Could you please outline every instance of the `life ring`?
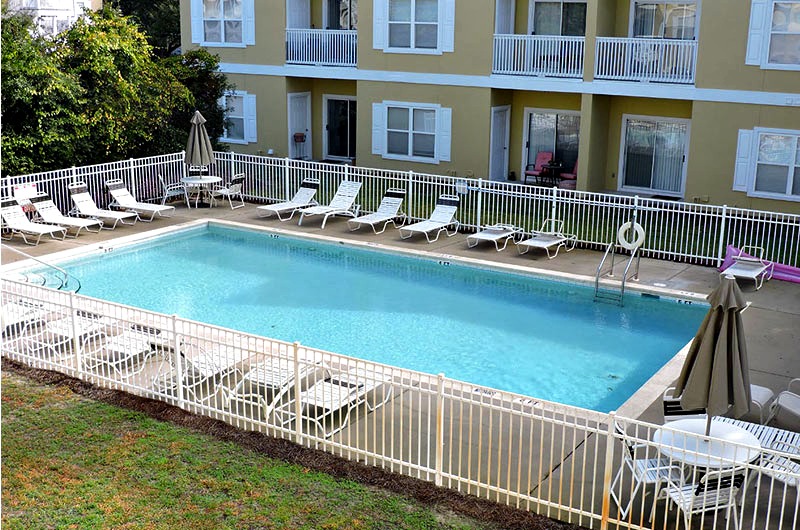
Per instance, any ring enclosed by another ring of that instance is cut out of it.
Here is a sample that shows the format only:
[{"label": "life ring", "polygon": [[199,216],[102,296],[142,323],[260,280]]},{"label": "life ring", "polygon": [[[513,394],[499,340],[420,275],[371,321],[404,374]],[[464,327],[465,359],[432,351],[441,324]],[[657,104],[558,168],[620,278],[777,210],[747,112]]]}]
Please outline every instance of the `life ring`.
[{"label": "life ring", "polygon": [[[639,223],[626,222],[619,227],[618,234],[618,241],[621,246],[628,250],[635,250],[643,244],[645,237],[645,233],[643,228]],[[635,232],[636,236],[633,241],[629,241],[627,238],[628,233],[632,227]]]}]

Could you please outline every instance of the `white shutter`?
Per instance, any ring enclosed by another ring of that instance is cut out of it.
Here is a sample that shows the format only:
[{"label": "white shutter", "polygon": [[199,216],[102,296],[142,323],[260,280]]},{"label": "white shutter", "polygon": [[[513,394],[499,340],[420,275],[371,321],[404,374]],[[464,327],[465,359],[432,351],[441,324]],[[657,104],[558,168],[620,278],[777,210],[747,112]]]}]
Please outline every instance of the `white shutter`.
[{"label": "white shutter", "polygon": [[254,4],[254,0],[243,0],[243,4],[242,8],[243,12],[243,43],[246,45],[255,45],[255,23]]},{"label": "white shutter", "polygon": [[382,50],[387,47],[387,31],[388,9],[387,0],[373,0],[373,48]]},{"label": "white shutter", "polygon": [[769,0],[751,0],[751,10],[747,45],[745,63],[749,65],[761,65],[764,51],[769,34],[768,24],[771,17],[769,11],[770,4]]},{"label": "white shutter", "polygon": [[440,38],[440,45],[442,52],[454,52],[455,14],[455,0],[440,0],[440,29],[441,33]]},{"label": "white shutter", "polygon": [[753,150],[753,144],[755,137],[755,132],[752,130],[742,130],[738,131],[737,149],[733,185],[733,191],[748,191],[749,185],[750,177],[753,172],[752,156]]},{"label": "white shutter", "polygon": [[440,108],[438,112],[436,141],[439,161],[450,161],[451,157],[451,145],[452,109],[448,108]]},{"label": "white shutter", "polygon": [[190,6],[191,26],[191,42],[198,44],[204,41],[203,7],[203,0],[191,0]]},{"label": "white shutter", "polygon": [[253,94],[245,94],[243,99],[244,101],[244,130],[245,142],[253,143],[257,142],[257,129],[256,106],[256,96]]},{"label": "white shutter", "polygon": [[385,151],[384,142],[385,144],[386,130],[386,111],[383,103],[373,103],[372,108],[372,154],[380,155],[384,155]]}]

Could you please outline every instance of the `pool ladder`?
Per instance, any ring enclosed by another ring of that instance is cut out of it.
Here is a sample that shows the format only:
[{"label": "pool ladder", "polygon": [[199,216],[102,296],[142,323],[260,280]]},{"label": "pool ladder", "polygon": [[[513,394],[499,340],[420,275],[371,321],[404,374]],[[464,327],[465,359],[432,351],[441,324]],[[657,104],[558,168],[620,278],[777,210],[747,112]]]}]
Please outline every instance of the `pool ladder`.
[{"label": "pool ladder", "polygon": [[[55,265],[46,262],[8,245],[2,243],[2,248],[16,253],[28,259],[33,260],[56,272],[52,276],[39,273],[19,273],[16,278],[11,278],[19,281],[53,288],[59,290],[66,290],[79,292],[81,288],[81,284],[78,278],[71,275],[65,270]],[[48,285],[50,278],[54,278],[56,285]]]},{"label": "pool ladder", "polygon": [[[624,270],[618,291],[612,289],[600,287],[600,277],[606,277],[613,278],[615,262],[617,251],[617,244],[614,242],[610,242],[607,247],[604,255],[597,269],[595,279],[595,288],[594,301],[616,302],[619,306],[624,306],[624,295],[626,283],[629,278],[638,281],[639,277],[639,268],[641,256],[639,252],[639,246],[633,249]],[[603,268],[610,254],[611,258],[610,265],[607,269]],[[631,268],[635,261],[635,266],[631,272]],[[632,277],[628,275],[632,272]]]}]

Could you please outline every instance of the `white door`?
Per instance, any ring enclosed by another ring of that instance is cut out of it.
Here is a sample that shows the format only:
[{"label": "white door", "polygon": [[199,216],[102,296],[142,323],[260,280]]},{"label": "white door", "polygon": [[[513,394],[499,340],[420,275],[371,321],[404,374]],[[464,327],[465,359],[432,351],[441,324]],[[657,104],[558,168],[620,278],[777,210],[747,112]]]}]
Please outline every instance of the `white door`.
[{"label": "white door", "polygon": [[490,142],[490,148],[489,179],[493,181],[506,181],[508,173],[508,153],[510,118],[510,106],[492,107]]},{"label": "white door", "polygon": [[309,91],[302,93],[292,93],[288,94],[288,120],[289,129],[288,133],[289,147],[288,151],[290,158],[301,159],[311,159],[312,155],[311,120],[311,95]]},{"label": "white door", "polygon": [[286,27],[289,28],[301,29],[310,28],[310,0],[287,0],[286,8],[287,10],[287,20]]},{"label": "white door", "polygon": [[515,0],[497,0],[496,5],[495,34],[514,34],[514,14]]}]

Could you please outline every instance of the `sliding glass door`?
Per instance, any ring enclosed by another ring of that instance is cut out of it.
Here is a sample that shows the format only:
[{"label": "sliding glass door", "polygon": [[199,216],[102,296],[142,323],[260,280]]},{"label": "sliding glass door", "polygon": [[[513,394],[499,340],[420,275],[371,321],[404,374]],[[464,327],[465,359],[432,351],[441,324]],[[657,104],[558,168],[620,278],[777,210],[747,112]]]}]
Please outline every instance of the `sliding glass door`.
[{"label": "sliding glass door", "polygon": [[355,159],[356,149],[356,99],[333,97],[325,97],[326,114],[325,131],[325,158],[346,161]]},{"label": "sliding glass door", "polygon": [[561,162],[563,166],[571,171],[577,161],[578,155],[580,120],[579,114],[566,112],[562,113],[539,111],[530,111],[528,121],[528,141],[527,164],[534,164],[538,152],[554,152],[554,159]]},{"label": "sliding glass door", "polygon": [[633,191],[644,191],[678,197],[683,195],[689,123],[684,120],[667,120],[624,117],[623,159],[621,188]]}]

